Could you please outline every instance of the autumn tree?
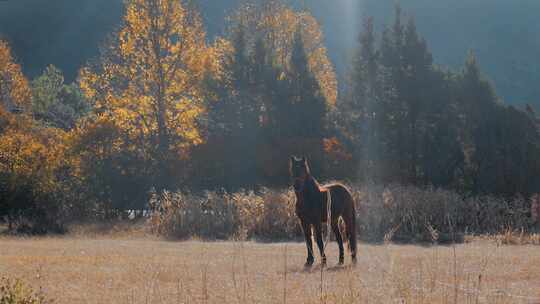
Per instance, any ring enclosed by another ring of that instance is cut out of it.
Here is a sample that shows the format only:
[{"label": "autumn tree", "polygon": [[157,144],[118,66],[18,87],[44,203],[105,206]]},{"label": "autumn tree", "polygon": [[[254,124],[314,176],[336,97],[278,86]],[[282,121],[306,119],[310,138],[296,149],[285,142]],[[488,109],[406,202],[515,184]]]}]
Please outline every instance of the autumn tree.
[{"label": "autumn tree", "polygon": [[255,38],[262,38],[263,45],[265,46],[269,57],[269,62],[281,68],[286,72],[290,72],[293,68],[291,64],[291,57],[296,43],[301,42],[305,53],[308,68],[310,72],[317,81],[320,88],[320,93],[329,105],[335,105],[337,96],[337,80],[334,68],[328,56],[328,52],[324,42],[324,37],[319,23],[308,11],[301,11],[297,12],[278,1],[268,1],[260,7],[253,8],[255,12],[247,11],[255,16],[251,20],[252,24],[248,24],[248,28],[259,29],[250,35]]},{"label": "autumn tree", "polygon": [[126,3],[126,10],[122,26],[106,47],[100,63],[82,69],[80,73],[80,85],[87,97],[95,102],[95,114],[117,123],[123,132],[122,138],[124,145],[136,145],[133,149],[144,155],[145,161],[155,164],[156,186],[161,187],[166,186],[181,169],[174,163],[186,157],[187,149],[202,142],[199,120],[205,112],[204,94],[202,85],[207,75],[217,70],[216,49],[206,44],[205,33],[199,15],[193,10],[187,9],[181,1],[167,0],[131,0]]},{"label": "autumn tree", "polygon": [[20,112],[20,111],[27,112],[30,110],[31,100],[31,93],[28,82],[22,73],[20,65],[15,62],[8,44],[4,41],[0,40],[0,103],[6,110]]},{"label": "autumn tree", "polygon": [[76,218],[117,218],[125,214],[123,210],[134,209],[139,209],[145,206],[149,189],[155,184],[155,171],[142,153],[143,149],[138,149],[135,144],[126,143],[126,134],[120,123],[105,116],[99,116],[92,118],[85,118],[65,137],[66,151],[66,158],[70,164],[70,181],[71,193],[74,197],[70,214]]},{"label": "autumn tree", "polygon": [[61,186],[58,179],[58,173],[63,164],[63,157],[62,132],[41,127],[35,124],[31,115],[31,93],[28,82],[22,73],[20,67],[14,60],[11,54],[9,46],[4,42],[0,41],[0,210],[0,217],[7,217],[9,228],[32,233],[42,233],[51,229],[62,230],[59,224],[61,207],[57,194]]},{"label": "autumn tree", "polygon": [[61,230],[62,192],[62,185],[58,176],[64,164],[62,138],[62,132],[30,126],[30,121],[16,119],[0,136],[0,197],[0,216],[7,216],[9,228],[35,233],[44,233],[51,229],[56,230]]}]

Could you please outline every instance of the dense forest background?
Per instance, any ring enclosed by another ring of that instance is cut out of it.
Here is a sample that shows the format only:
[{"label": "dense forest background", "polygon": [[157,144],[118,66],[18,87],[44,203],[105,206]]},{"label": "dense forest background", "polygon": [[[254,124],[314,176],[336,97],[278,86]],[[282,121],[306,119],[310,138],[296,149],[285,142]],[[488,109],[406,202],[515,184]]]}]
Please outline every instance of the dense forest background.
[{"label": "dense forest background", "polygon": [[[534,0],[521,0],[518,6],[515,2],[500,0],[460,0],[449,2],[443,1],[412,0],[401,3],[405,11],[416,17],[419,33],[428,40],[436,63],[457,68],[463,63],[469,50],[474,50],[484,71],[494,83],[498,94],[509,104],[523,105],[528,103],[540,108],[540,89],[537,84],[540,80],[540,72],[537,67],[540,63],[540,23],[536,22],[540,3]],[[98,54],[98,48],[109,32],[119,25],[123,11],[123,0],[83,0],[79,1],[59,0],[48,1],[20,0],[0,2],[0,35],[10,42],[26,74],[31,77],[37,76],[49,63],[59,67],[65,74],[67,81],[73,81],[79,68]],[[348,60],[353,53],[362,18],[373,16],[378,30],[392,22],[394,0],[364,0],[287,0],[296,7],[306,6],[321,23],[329,53],[341,79],[349,68]],[[211,39],[224,33],[225,19],[243,0],[197,0]]]},{"label": "dense forest background", "polygon": [[[196,203],[167,198],[167,190],[198,194],[211,192],[229,202],[228,194],[246,189],[265,194],[266,188],[282,189],[290,185],[288,161],[292,154],[308,157],[314,175],[323,180],[340,179],[361,187],[400,185],[433,193],[432,189],[445,189],[468,202],[467,197],[493,196],[511,200],[490,207],[490,214],[529,214],[540,188],[540,120],[533,103],[538,98],[535,74],[539,66],[535,55],[538,38],[533,28],[520,30],[519,24],[534,26],[534,21],[526,18],[534,10],[493,1],[484,9],[465,2],[449,7],[411,1],[405,6],[376,2],[290,2],[277,0],[228,2],[160,0],[96,1],[0,2],[0,44],[0,219],[5,219],[11,227],[41,231],[60,226],[65,219],[114,218],[125,215],[127,210],[154,208],[162,211],[174,204],[173,218],[195,203],[203,214],[229,214],[228,203],[221,205],[226,209],[207,209],[204,199]],[[519,15],[520,21],[509,27],[497,27],[496,12]],[[511,101],[510,105],[496,90],[498,83]],[[480,199],[463,205],[478,210]],[[508,225],[506,215],[496,226]],[[154,199],[163,194],[166,200]]]}]

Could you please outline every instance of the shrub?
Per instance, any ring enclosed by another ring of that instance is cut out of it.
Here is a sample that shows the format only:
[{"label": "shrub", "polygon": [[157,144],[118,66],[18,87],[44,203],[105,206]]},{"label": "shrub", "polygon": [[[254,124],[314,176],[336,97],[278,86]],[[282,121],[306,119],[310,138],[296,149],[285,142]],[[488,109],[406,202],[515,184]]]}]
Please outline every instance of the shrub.
[{"label": "shrub", "polygon": [[62,189],[61,176],[65,166],[61,141],[63,135],[61,131],[43,128],[36,126],[26,117],[12,117],[0,134],[0,186],[0,217],[6,217],[11,230],[28,233],[43,233],[51,231],[62,231],[60,220],[62,207],[61,203]]},{"label": "shrub", "polygon": [[292,196],[290,192],[263,189],[257,193],[253,191],[241,191],[231,194],[223,191],[219,192],[206,192],[200,196],[189,193],[179,192],[172,193],[165,190],[162,194],[153,193],[150,202],[152,213],[149,222],[152,229],[155,233],[177,238],[184,238],[194,236],[215,239],[225,239],[233,237],[265,239],[285,239],[299,235],[300,231],[294,211]]},{"label": "shrub", "polygon": [[197,236],[205,238],[213,238],[224,239],[230,237],[236,230],[239,225],[236,207],[232,202],[231,196],[227,193],[207,192],[201,196],[180,192],[172,193],[167,190],[160,194],[152,193],[149,205],[153,212],[149,220],[153,231],[157,233],[171,237],[180,238],[184,238],[192,236]]},{"label": "shrub", "polygon": [[289,239],[301,235],[301,230],[295,212],[295,200],[294,195],[291,191],[277,190],[271,190],[267,188],[263,188],[258,194],[252,192],[241,192],[233,194],[234,202],[238,207],[240,220],[242,231],[247,238],[255,238],[267,240],[276,239]]},{"label": "shrub", "polygon": [[529,230],[530,224],[528,202],[520,196],[510,199],[492,196],[463,196],[454,191],[432,188],[420,188],[411,186],[395,185],[385,186],[372,185],[354,189],[357,203],[360,207],[358,225],[360,237],[366,240],[375,241],[380,241],[384,238],[401,241],[434,241],[445,242],[462,240],[464,234],[499,233],[509,228]]},{"label": "shrub", "polygon": [[0,281],[0,304],[43,304],[54,303],[51,301],[46,299],[44,295],[40,292],[36,292],[29,287],[25,285],[22,281],[17,279],[15,280],[6,278],[2,278]]},{"label": "shrub", "polygon": [[[443,242],[462,241],[465,234],[493,234],[512,229],[528,231],[533,229],[528,200],[521,197],[510,199],[491,196],[482,196],[468,197],[449,190],[398,185],[368,185],[351,187],[357,206],[357,227],[359,237],[365,241],[378,242],[385,240],[408,242]],[[241,191],[231,194],[224,191],[218,192],[206,192],[200,196],[184,192],[153,194],[150,204],[153,211],[149,222],[154,232],[173,237],[184,238],[192,236],[222,239],[238,236],[249,239],[274,240],[301,238],[301,228],[294,211],[295,197],[293,191],[264,189],[257,191]]]}]

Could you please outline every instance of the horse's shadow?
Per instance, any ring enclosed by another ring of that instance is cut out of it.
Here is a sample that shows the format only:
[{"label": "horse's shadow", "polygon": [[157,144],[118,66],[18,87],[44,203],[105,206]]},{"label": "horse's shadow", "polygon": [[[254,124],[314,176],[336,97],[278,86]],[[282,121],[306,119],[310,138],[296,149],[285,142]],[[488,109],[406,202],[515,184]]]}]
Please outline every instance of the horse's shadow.
[{"label": "horse's shadow", "polygon": [[[321,266],[320,264],[309,267],[299,267],[289,268],[287,271],[290,273],[304,274],[315,273],[319,273],[321,272]],[[336,265],[332,266],[325,266],[322,270],[325,272],[337,272],[348,271],[354,268],[354,265]]]}]

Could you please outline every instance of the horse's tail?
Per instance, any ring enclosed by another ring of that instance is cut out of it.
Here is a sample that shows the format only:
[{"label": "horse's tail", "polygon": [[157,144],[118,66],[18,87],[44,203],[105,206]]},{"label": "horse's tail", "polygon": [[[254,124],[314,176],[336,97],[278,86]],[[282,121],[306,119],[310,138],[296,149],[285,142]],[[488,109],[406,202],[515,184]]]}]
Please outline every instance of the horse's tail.
[{"label": "horse's tail", "polygon": [[351,254],[354,260],[356,257],[357,248],[356,225],[356,214],[354,198],[350,194],[349,198],[351,206],[350,210],[351,210],[348,221],[346,221],[346,228],[348,239],[349,247]]}]

